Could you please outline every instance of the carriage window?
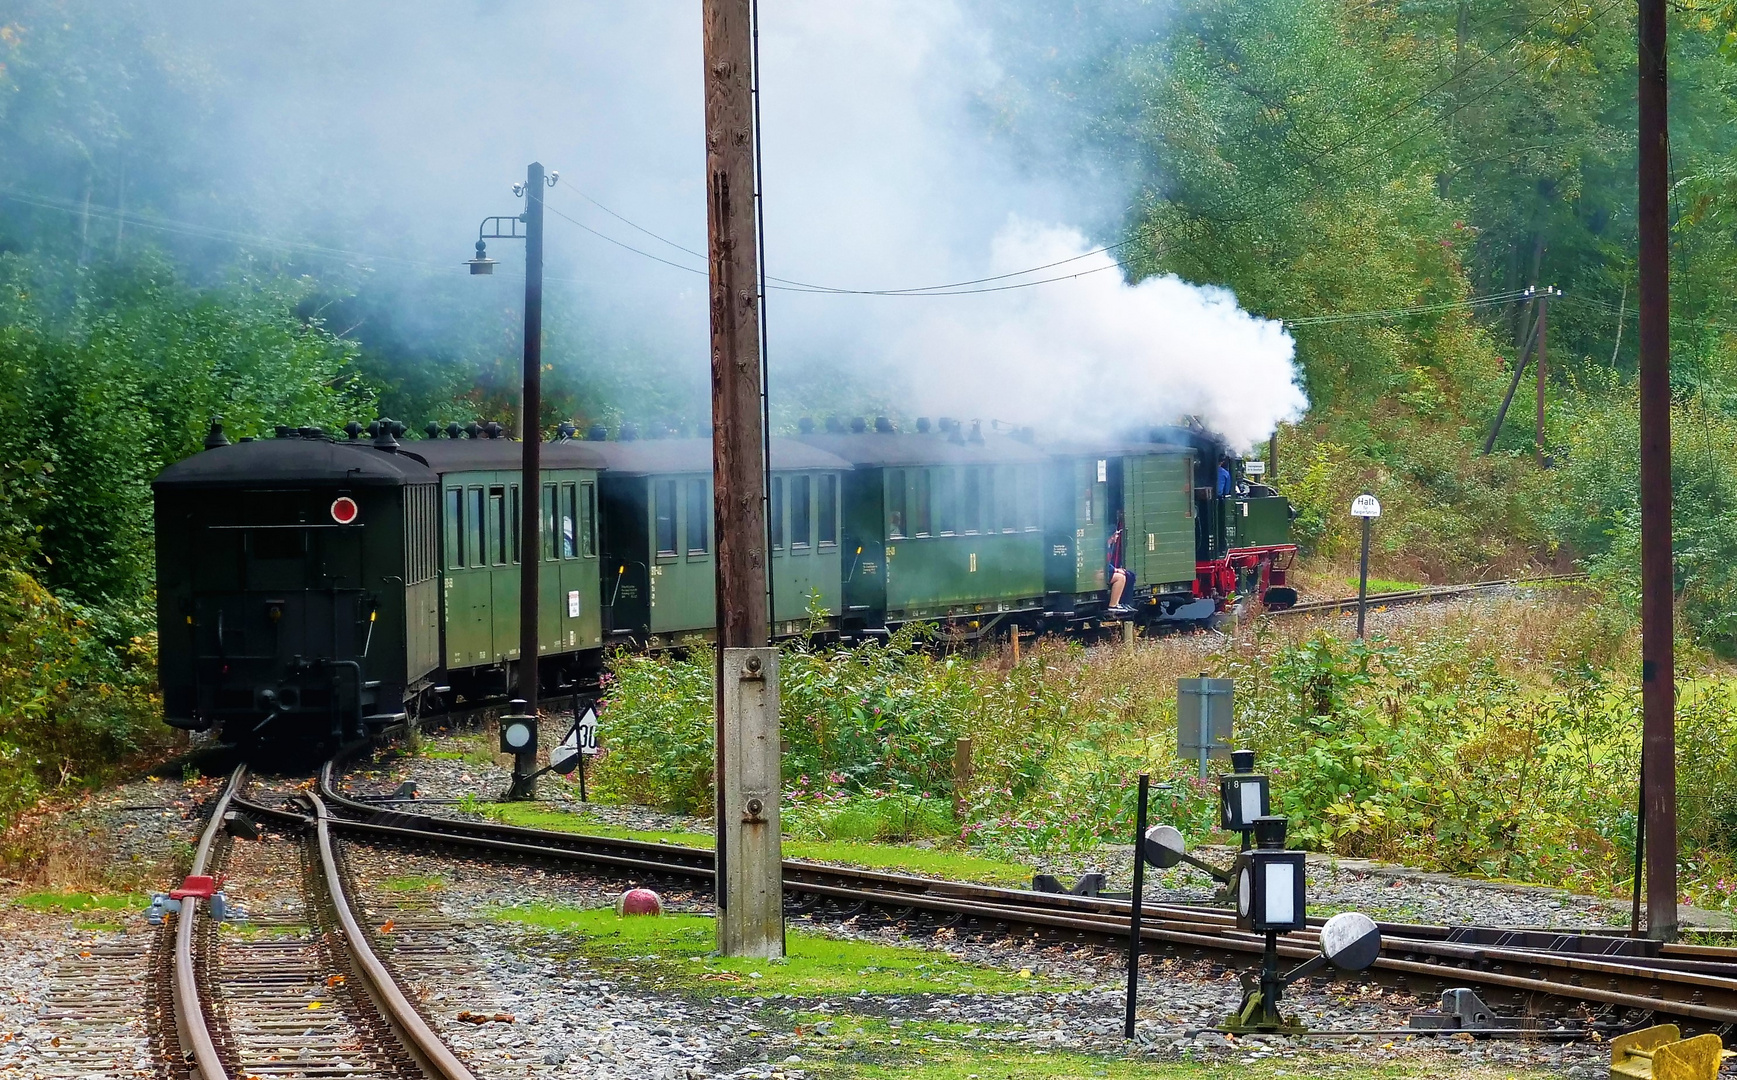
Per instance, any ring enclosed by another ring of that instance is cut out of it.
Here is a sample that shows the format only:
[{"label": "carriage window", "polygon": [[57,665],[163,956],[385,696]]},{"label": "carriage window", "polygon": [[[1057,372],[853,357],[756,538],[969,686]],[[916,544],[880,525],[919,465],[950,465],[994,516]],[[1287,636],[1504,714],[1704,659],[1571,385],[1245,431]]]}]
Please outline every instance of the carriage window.
[{"label": "carriage window", "polygon": [[488,530],[487,541],[489,562],[494,565],[503,565],[507,562],[503,545],[503,540],[507,533],[506,520],[506,502],[504,487],[491,487],[488,492]]},{"label": "carriage window", "polygon": [[781,550],[784,542],[783,500],[784,490],[784,481],[782,477],[773,477],[770,499],[770,518],[769,527],[773,551]]},{"label": "carriage window", "polygon": [[655,494],[655,535],[658,555],[673,556],[677,554],[677,527],[676,480],[656,481],[652,486]]},{"label": "carriage window", "polygon": [[980,469],[983,486],[980,531],[986,534],[994,534],[997,530],[997,469],[991,465]]},{"label": "carriage window", "polygon": [[812,536],[811,496],[812,477],[805,475],[791,477],[791,547],[807,549],[810,545]]},{"label": "carriage window", "polygon": [[1186,512],[1186,517],[1191,518],[1195,517],[1194,480],[1195,461],[1191,453],[1184,458],[1184,488]]},{"label": "carriage window", "polygon": [[1036,531],[1040,526],[1040,471],[1034,466],[1025,466],[1019,470],[1019,510],[1025,531]]},{"label": "carriage window", "polygon": [[932,533],[931,502],[931,477],[928,469],[920,469],[913,472],[912,515],[911,525],[913,536],[928,536]]},{"label": "carriage window", "polygon": [[523,518],[521,513],[520,490],[518,485],[510,485],[509,498],[510,505],[508,534],[510,538],[508,561],[519,563],[522,555],[522,547],[521,543]]},{"label": "carriage window", "polygon": [[1096,485],[1089,481],[1084,486],[1084,500],[1082,512],[1082,519],[1085,524],[1092,524],[1095,520],[1095,499]]},{"label": "carriage window", "polygon": [[542,534],[542,559],[551,560],[556,559],[559,548],[559,532],[557,525],[559,518],[558,487],[554,484],[544,484],[540,512],[540,530]]},{"label": "carriage window", "polygon": [[596,485],[590,481],[581,484],[583,496],[580,506],[582,553],[586,558],[595,558],[597,553],[596,540]]},{"label": "carriage window", "polygon": [[695,479],[686,482],[686,539],[688,555],[703,555],[709,551],[708,538],[708,522],[710,515],[709,501],[707,497],[707,480]]},{"label": "carriage window", "polygon": [[956,498],[956,487],[954,472],[951,468],[936,469],[936,486],[937,526],[941,535],[952,535],[957,531]]},{"label": "carriage window", "polygon": [[888,520],[888,538],[903,538],[906,534],[905,530],[906,514],[906,486],[904,470],[889,470],[886,475],[886,500]]},{"label": "carriage window", "polygon": [[486,566],[486,554],[483,542],[485,514],[485,493],[481,487],[468,488],[468,506],[465,523],[466,544],[465,549],[468,556],[468,565],[475,567]]},{"label": "carriage window", "polygon": [[571,483],[561,485],[560,546],[561,558],[569,559],[577,556],[577,538],[578,514],[576,486]]},{"label": "carriage window", "polygon": [[964,471],[964,493],[962,515],[964,533],[975,533],[979,530],[982,517],[982,479],[980,469],[976,467],[966,467]]},{"label": "carriage window", "polygon": [[832,474],[820,477],[819,486],[819,505],[818,509],[819,543],[825,545],[837,543],[837,490],[838,478]]},{"label": "carriage window", "polygon": [[459,569],[464,566],[463,493],[459,488],[446,489],[445,522],[446,565],[448,569]]},{"label": "carriage window", "polygon": [[1021,470],[1014,466],[1005,466],[1000,468],[1000,480],[998,486],[1000,500],[998,505],[999,523],[1001,531],[1005,533],[1018,531],[1018,501],[1020,493],[1017,489],[1016,481]]}]

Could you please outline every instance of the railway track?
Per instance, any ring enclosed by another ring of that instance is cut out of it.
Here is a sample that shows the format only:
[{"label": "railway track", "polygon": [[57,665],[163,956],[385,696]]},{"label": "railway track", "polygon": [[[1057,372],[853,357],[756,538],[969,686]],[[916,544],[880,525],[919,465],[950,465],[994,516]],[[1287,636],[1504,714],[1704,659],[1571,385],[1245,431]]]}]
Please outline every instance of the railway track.
[{"label": "railway track", "polygon": [[[1655,943],[1607,934],[1386,923],[1381,959],[1364,975],[1431,1003],[1446,989],[1471,986],[1490,1004],[1530,1017],[1579,1017],[1619,1028],[1671,1021],[1692,1032],[1737,1033],[1737,949]],[[1129,903],[1119,899],[1036,892],[930,879],[817,863],[786,861],[784,871],[787,915],[899,925],[910,932],[959,939],[1021,939],[1041,945],[1126,950]],[[360,842],[600,871],[633,883],[705,888],[713,878],[710,850],[443,818],[376,806],[336,791],[330,764],[321,774],[318,797],[334,811],[326,826]],[[1261,953],[1262,937],[1237,930],[1229,910],[1203,906],[1147,903],[1144,910],[1143,949],[1155,957],[1246,966]],[[1280,939],[1280,954],[1293,963],[1317,955],[1319,922]],[[305,810],[248,805],[247,810],[282,827],[308,829],[314,820]]]},{"label": "railway track", "polygon": [[[308,796],[297,853],[302,869],[299,900],[282,901],[276,910],[247,921],[245,933],[222,930],[214,916],[212,900],[199,895],[183,896],[180,914],[171,919],[175,945],[169,976],[175,1050],[169,1073],[197,1080],[344,1076],[353,1078],[473,1080],[472,1074],[430,1029],[375,952],[353,902],[330,812],[317,794]],[[268,865],[290,854],[282,851],[234,853],[225,832],[230,809],[249,805],[242,797],[248,771],[239,765],[217,800],[197,846],[187,886],[198,892],[201,877],[216,880],[232,854],[240,854],[269,877]]]},{"label": "railway track", "polygon": [[[1369,594],[1365,601],[1370,606],[1393,606],[1453,599],[1533,583],[1561,583],[1586,580],[1585,573],[1572,573],[1508,578],[1461,584],[1422,587],[1418,589]],[[1287,608],[1264,611],[1265,618],[1355,611],[1360,600],[1353,596],[1346,598],[1298,603]]]}]

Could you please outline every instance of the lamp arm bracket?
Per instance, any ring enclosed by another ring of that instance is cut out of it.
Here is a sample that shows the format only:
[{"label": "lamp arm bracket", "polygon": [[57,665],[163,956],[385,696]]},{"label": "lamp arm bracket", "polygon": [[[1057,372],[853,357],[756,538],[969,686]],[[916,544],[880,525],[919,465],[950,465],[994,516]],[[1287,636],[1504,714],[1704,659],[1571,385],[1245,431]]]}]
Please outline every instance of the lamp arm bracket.
[{"label": "lamp arm bracket", "polygon": [[[494,239],[524,239],[527,234],[518,227],[525,221],[522,215],[495,215],[484,218],[479,226],[479,240]],[[502,222],[506,222],[507,232],[501,232]]]}]

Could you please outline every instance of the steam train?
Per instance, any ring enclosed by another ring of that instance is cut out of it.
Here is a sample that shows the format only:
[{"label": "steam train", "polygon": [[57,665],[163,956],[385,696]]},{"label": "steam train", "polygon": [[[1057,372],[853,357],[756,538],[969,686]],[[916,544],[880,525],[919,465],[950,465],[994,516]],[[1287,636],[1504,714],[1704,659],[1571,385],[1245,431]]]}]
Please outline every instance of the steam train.
[{"label": "steam train", "polygon": [[[231,442],[214,421],[203,452],[170,467],[154,483],[161,677],[167,724],[245,742],[346,740],[417,714],[451,691],[471,699],[504,693],[528,674],[518,648],[521,500],[537,499],[539,578],[538,685],[558,688],[594,678],[607,651],[622,647],[658,649],[709,636],[715,623],[711,440],[607,436],[600,426],[580,438],[570,424],[543,447],[540,491],[521,492],[520,446],[494,425],[428,425],[425,438],[406,440],[404,425],[386,419],[338,433],[280,426],[272,437]],[[1123,619],[1146,625],[1203,625],[1233,604],[1290,605],[1290,505],[1205,430],[1168,427],[1090,443],[1044,443],[1029,428],[1001,432],[947,418],[900,432],[887,418],[832,420],[770,441],[769,537],[772,629],[779,638],[820,633],[847,641],[876,640],[911,622],[937,623],[968,639],[1021,629],[1089,631]],[[1119,517],[1124,521],[1124,566],[1135,578],[1119,612],[1108,609],[1106,545]]]}]

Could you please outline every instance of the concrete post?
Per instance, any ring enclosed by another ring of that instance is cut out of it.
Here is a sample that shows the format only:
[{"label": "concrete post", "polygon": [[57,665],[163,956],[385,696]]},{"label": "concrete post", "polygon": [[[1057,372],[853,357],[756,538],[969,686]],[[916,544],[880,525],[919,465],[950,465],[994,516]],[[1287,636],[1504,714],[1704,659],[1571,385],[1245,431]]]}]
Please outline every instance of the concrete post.
[{"label": "concrete post", "polygon": [[723,955],[770,958],[784,956],[780,811],[781,780],[778,699],[778,651],[774,648],[726,648],[722,650],[721,701],[724,773],[721,779],[722,800],[717,811],[718,831],[717,931],[719,948]]}]

